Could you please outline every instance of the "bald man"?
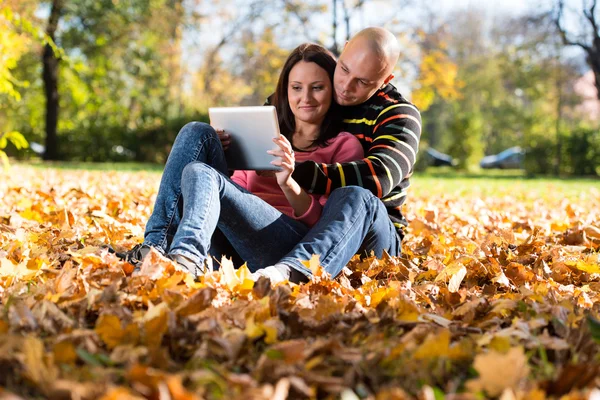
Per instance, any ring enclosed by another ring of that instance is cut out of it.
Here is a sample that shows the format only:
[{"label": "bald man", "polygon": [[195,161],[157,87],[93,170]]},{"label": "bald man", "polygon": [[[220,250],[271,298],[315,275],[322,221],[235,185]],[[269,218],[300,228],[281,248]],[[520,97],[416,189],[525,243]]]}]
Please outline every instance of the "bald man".
[{"label": "bald man", "polygon": [[[295,281],[306,279],[311,273],[300,261],[310,259],[313,254],[318,254],[325,270],[335,277],[356,253],[367,255],[373,252],[380,258],[384,251],[393,256],[400,254],[403,229],[407,224],[401,212],[417,152],[421,129],[421,119],[417,108],[405,99],[390,82],[398,59],[399,47],[394,35],[382,28],[367,28],[356,35],[346,44],[339,58],[334,77],[335,100],[342,106],[344,130],[354,134],[362,143],[366,157],[356,162],[328,165],[309,161],[297,165],[292,177],[309,193],[329,195],[319,221],[300,242],[290,251],[273,246],[273,254],[265,254],[265,261],[272,265],[257,271],[256,276],[265,275],[274,282],[289,279]],[[146,226],[144,243],[117,255],[138,266],[152,247],[166,254],[181,217],[181,176],[185,165],[199,160],[226,172],[221,144],[226,147],[229,141],[225,136],[220,138],[208,124],[193,122],[183,127],[176,138],[164,170],[153,212]],[[234,257],[237,263],[242,262],[221,232],[216,229],[210,251],[211,255],[223,254]],[[182,263],[184,267],[197,275],[200,266]]]},{"label": "bald man", "polygon": [[345,46],[339,58],[334,76],[335,101],[342,106],[344,130],[354,134],[361,142],[365,151],[365,159],[356,162],[328,165],[308,161],[297,165],[293,175],[294,179],[310,193],[329,195],[319,221],[296,247],[282,258],[276,265],[257,271],[257,275],[265,275],[275,282],[287,279],[298,281],[311,273],[300,261],[310,259],[312,254],[318,254],[325,270],[335,277],[355,254],[382,256],[384,251],[393,256],[400,254],[403,231],[407,223],[401,212],[401,207],[405,200],[421,134],[421,119],[418,109],[404,98],[390,82],[394,78],[393,71],[399,56],[399,46],[393,34],[383,28],[367,28],[355,35]]}]

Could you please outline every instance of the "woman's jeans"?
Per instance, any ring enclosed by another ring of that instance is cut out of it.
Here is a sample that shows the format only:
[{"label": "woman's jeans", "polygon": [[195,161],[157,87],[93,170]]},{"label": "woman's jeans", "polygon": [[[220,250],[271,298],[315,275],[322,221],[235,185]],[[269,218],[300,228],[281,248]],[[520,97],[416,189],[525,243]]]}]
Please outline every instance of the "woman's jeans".
[{"label": "woman's jeans", "polygon": [[350,186],[334,190],[329,197],[319,221],[310,229],[300,222],[283,214],[265,202],[234,183],[227,176],[227,166],[220,141],[214,129],[205,123],[193,122],[183,127],[176,138],[164,170],[154,208],[146,227],[144,243],[156,248],[164,254],[181,254],[200,264],[210,254],[220,260],[221,254],[234,258],[234,263],[247,262],[250,269],[254,270],[281,262],[307,275],[311,273],[299,260],[309,260],[313,254],[319,254],[321,264],[334,278],[357,252],[368,254],[373,250],[378,258],[386,251],[392,256],[400,253],[400,241],[382,202],[370,192],[360,187]]}]

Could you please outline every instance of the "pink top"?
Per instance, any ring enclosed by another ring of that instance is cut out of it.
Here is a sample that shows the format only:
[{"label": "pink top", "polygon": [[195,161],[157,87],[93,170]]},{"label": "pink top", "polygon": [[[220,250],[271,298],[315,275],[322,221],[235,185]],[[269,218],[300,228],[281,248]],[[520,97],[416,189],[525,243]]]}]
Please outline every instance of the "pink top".
[{"label": "pink top", "polygon": [[[235,171],[231,178],[235,182],[245,188],[283,213],[312,227],[319,220],[324,205],[328,196],[311,194],[311,204],[307,211],[301,216],[295,216],[294,211],[277,182],[275,177],[268,177],[260,176],[254,171]],[[304,152],[295,152],[295,158],[297,163],[309,160],[327,164],[348,162],[363,159],[364,151],[358,139],[348,132],[342,132],[334,138],[329,140],[327,146]]]}]

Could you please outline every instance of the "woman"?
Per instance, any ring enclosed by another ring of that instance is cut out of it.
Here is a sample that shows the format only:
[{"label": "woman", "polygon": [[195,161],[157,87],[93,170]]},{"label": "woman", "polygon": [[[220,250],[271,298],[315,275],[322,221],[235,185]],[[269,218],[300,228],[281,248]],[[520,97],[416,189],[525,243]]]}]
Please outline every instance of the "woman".
[{"label": "woman", "polygon": [[[202,273],[205,260],[209,256],[231,255],[232,250],[253,270],[274,264],[300,241],[319,217],[325,198],[307,194],[291,176],[296,162],[309,159],[324,163],[343,162],[362,158],[363,150],[358,140],[348,133],[339,133],[339,117],[332,99],[333,94],[332,81],[336,62],[325,48],[313,44],[303,44],[292,51],[284,66],[278,82],[274,100],[279,119],[281,136],[274,141],[279,148],[269,153],[277,157],[271,164],[281,167],[274,177],[260,175],[252,171],[237,171],[229,179],[220,140],[214,130],[205,124],[186,125],[178,135],[166,165],[154,210],[146,228],[144,244],[121,256],[132,262],[140,262],[151,247],[155,247],[196,275]],[[194,160],[183,160],[181,155],[190,153],[188,146],[197,146]],[[225,244],[229,250],[222,250]]]}]

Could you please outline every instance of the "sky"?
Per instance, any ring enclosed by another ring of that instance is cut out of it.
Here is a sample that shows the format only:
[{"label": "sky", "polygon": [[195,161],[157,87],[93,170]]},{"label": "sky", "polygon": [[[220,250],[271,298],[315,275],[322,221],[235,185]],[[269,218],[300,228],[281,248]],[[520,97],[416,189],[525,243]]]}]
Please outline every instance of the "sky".
[{"label": "sky", "polygon": [[[426,4],[418,0],[366,0],[361,13],[357,13],[351,20],[351,31],[354,33],[367,26],[384,26],[393,24],[400,29],[418,27],[418,21],[427,22],[422,16],[432,13],[442,20],[449,15],[458,11],[468,11],[474,9],[482,12],[490,22],[494,17],[507,16],[515,17],[540,10],[550,10],[555,0],[485,0],[428,0]],[[184,55],[191,70],[199,67],[203,59],[203,50],[210,49],[210,39],[216,41],[220,39],[220,35],[227,27],[221,26],[215,21],[211,21],[202,28],[194,43],[188,43],[187,48],[195,51],[187,51]],[[329,11],[320,15],[315,15],[310,22],[310,27],[316,27],[311,32],[315,37],[319,36],[317,30],[330,32],[332,15]],[[280,46],[291,49],[307,40],[300,29],[289,33],[284,37],[280,37],[278,41]],[[392,82],[404,93],[408,93],[414,76],[410,77],[402,79],[396,79]],[[339,25],[337,39],[338,45],[343,45],[345,38],[345,28]],[[320,37],[326,46],[331,46],[332,40],[329,33],[321,33]],[[581,51],[574,49],[569,51],[569,56],[581,57]],[[575,3],[581,4],[579,0],[566,0],[567,5]],[[232,58],[234,52],[223,52],[225,62],[228,53]],[[240,0],[242,4],[247,4],[247,0]],[[403,6],[409,2],[413,5]],[[213,7],[219,4],[214,2]],[[341,9],[337,12],[341,15]]]}]

